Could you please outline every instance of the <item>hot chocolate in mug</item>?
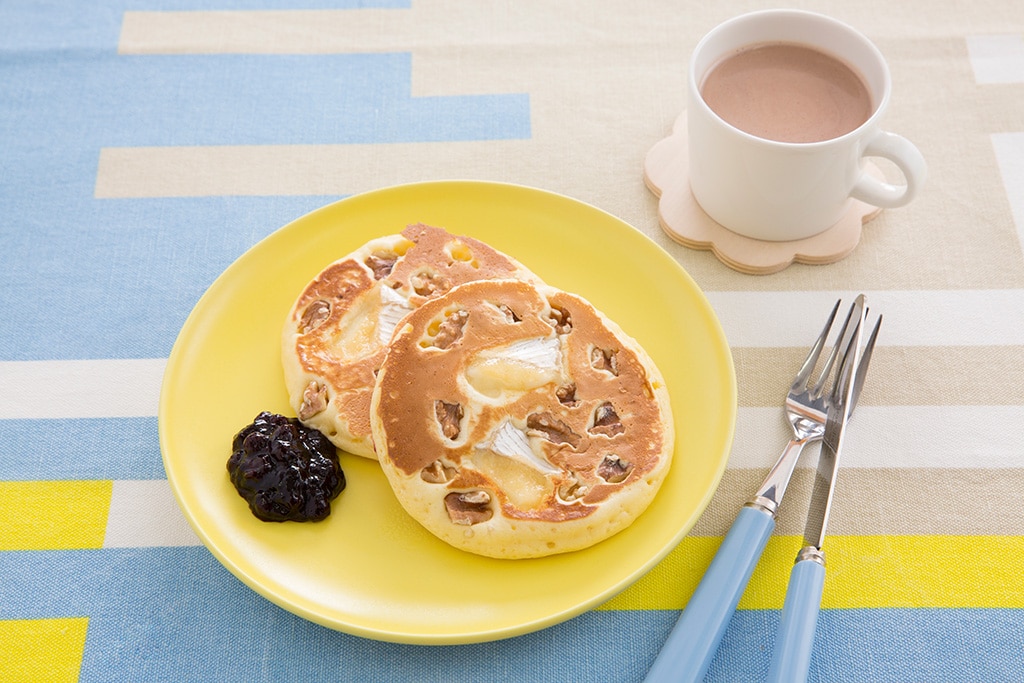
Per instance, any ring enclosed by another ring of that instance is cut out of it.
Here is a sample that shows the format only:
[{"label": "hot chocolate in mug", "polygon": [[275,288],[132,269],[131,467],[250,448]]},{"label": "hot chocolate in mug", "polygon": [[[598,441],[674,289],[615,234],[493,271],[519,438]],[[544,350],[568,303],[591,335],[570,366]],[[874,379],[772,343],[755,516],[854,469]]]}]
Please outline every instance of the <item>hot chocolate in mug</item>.
[{"label": "hot chocolate in mug", "polygon": [[[690,187],[696,201],[712,219],[736,233],[760,240],[797,240],[823,232],[841,219],[854,199],[882,208],[902,207],[913,199],[926,176],[926,164],[919,150],[906,139],[879,127],[890,100],[891,81],[888,67],[879,50],[864,35],[838,20],[800,10],[766,10],[739,16],[716,27],[699,42],[690,60],[687,115]],[[905,185],[880,181],[867,171],[866,157],[880,157],[890,160],[903,174]]]}]

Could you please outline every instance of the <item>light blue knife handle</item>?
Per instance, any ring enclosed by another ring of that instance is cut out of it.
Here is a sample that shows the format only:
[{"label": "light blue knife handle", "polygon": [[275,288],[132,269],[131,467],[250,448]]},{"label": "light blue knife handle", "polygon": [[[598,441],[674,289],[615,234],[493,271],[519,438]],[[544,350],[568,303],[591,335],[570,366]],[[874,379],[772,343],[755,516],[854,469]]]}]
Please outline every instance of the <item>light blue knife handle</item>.
[{"label": "light blue knife handle", "polygon": [[795,683],[806,682],[820,607],[825,575],[825,566],[812,558],[796,562],[791,572],[778,633],[774,647],[767,682],[772,683],[791,682]]},{"label": "light blue knife handle", "polygon": [[696,683],[703,680],[737,605],[775,525],[772,515],[761,508],[745,506],[741,510],[697,588],[667,639],[645,679],[646,683],[689,682]]}]

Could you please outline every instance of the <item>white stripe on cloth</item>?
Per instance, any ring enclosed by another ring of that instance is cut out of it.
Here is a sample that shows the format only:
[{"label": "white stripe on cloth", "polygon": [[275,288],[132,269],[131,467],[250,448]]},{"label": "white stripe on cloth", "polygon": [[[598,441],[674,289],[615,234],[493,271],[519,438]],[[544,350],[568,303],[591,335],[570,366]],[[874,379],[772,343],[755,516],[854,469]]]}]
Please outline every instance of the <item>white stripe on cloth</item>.
[{"label": "white stripe on cloth", "polygon": [[[929,291],[888,291],[866,292],[870,315],[882,314],[885,318],[878,342],[879,346],[1024,346],[1024,290],[933,290]],[[795,292],[741,292],[708,292],[707,296],[721,323],[731,347],[809,347],[821,329],[828,311],[838,297],[849,305],[858,292],[835,291]]]},{"label": "white stripe on cloth", "polygon": [[[1003,183],[1017,229],[1020,244],[1024,249],[1024,132],[992,134],[992,143],[999,167]],[[1020,82],[1024,82],[1024,64],[1022,64],[1022,77]],[[1018,307],[1018,320],[1024,316]]]},{"label": "white stripe on cloth", "polygon": [[46,419],[112,417],[147,417],[156,415],[166,359],[153,359],[47,360],[43,361],[0,361],[0,419]]},{"label": "white stripe on cloth", "polygon": [[1012,34],[978,35],[966,36],[966,43],[971,64],[977,84],[999,84],[1024,83],[1024,36],[1014,33]]},{"label": "white stripe on cloth", "polygon": [[183,516],[166,480],[114,480],[104,543],[105,548],[155,547],[168,546],[189,546],[202,545],[199,539]]},{"label": "white stripe on cloth", "polygon": [[[1024,406],[951,406],[862,406],[857,409],[846,434],[842,456],[842,467],[873,469],[908,468],[985,469],[1024,468],[1024,441],[1021,437],[1021,426],[1024,422]],[[789,437],[789,427],[785,420],[781,404],[778,408],[740,408],[728,468],[767,468],[774,464]],[[801,460],[800,467],[814,467],[817,457],[814,450]]]}]

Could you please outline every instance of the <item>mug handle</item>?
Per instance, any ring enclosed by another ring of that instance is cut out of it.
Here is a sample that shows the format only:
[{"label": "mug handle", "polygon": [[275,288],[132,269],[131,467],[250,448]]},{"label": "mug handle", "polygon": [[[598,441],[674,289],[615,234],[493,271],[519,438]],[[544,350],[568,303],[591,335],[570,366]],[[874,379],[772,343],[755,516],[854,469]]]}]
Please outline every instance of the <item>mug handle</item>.
[{"label": "mug handle", "polygon": [[863,156],[876,156],[890,160],[899,168],[905,178],[905,185],[894,185],[880,181],[863,171],[850,193],[852,197],[881,208],[894,208],[906,205],[913,199],[925,179],[927,166],[923,156],[916,146],[907,139],[895,134],[879,130],[866,144]]}]

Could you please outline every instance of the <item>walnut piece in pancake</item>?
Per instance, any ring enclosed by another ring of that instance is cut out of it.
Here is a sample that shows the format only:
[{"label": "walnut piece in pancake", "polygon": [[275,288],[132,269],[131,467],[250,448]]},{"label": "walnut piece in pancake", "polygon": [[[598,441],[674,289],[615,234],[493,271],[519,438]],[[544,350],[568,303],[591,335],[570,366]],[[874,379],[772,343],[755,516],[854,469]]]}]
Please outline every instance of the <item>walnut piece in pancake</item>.
[{"label": "walnut piece in pancake", "polygon": [[451,545],[478,554],[500,558],[536,557],[586,548],[626,528],[649,506],[669,469],[674,446],[674,430],[667,389],[656,366],[640,345],[583,298],[540,284],[509,280],[467,283],[421,306],[403,321],[393,337],[373,391],[372,426],[382,468],[403,508],[427,529]]},{"label": "walnut piece in pancake", "polygon": [[370,401],[376,371],[380,367],[391,335],[401,319],[416,307],[462,283],[480,279],[536,277],[514,259],[473,238],[452,235],[441,228],[418,224],[407,227],[402,233],[374,239],[326,267],[304,288],[289,313],[283,329],[282,356],[285,379],[291,406],[302,423],[323,432],[337,447],[354,454],[376,459],[371,436]]}]

